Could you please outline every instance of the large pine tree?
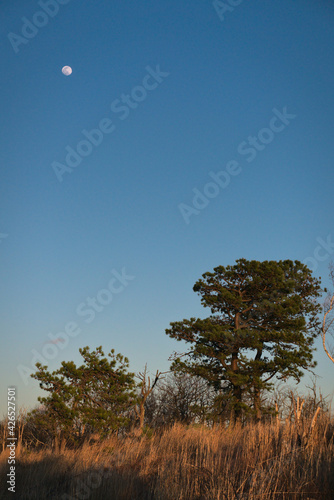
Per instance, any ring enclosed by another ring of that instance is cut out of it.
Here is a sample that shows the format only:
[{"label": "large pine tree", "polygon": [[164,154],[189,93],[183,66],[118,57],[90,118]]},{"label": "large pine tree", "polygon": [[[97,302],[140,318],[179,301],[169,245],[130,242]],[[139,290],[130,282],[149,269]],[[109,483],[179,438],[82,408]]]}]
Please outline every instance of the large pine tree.
[{"label": "large pine tree", "polygon": [[262,262],[239,259],[234,266],[221,266],[214,268],[214,272],[207,272],[195,283],[193,290],[200,295],[202,305],[211,309],[211,316],[205,319],[193,318],[171,323],[171,328],[166,330],[166,334],[173,338],[190,344],[190,349],[181,356],[177,355],[171,369],[201,376],[206,379],[218,390],[228,396],[229,403],[233,409],[235,418],[239,418],[243,408],[251,409],[258,419],[261,415],[261,394],[264,389],[271,389],[274,378],[281,379],[293,378],[298,381],[303,374],[302,370],[314,368],[316,364],[313,360],[313,345],[315,337],[320,333],[318,315],[321,309],[316,299],[321,295],[320,281],[313,277],[311,271],[299,261],[266,261]]}]

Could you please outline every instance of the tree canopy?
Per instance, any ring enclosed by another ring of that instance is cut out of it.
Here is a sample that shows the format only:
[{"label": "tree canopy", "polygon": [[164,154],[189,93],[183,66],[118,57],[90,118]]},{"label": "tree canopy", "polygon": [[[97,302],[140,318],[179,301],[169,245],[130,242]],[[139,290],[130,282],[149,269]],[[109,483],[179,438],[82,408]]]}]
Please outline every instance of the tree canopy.
[{"label": "tree canopy", "polygon": [[37,372],[30,376],[39,381],[41,388],[49,392],[48,396],[38,398],[44,409],[38,417],[51,424],[56,434],[65,437],[70,434],[80,436],[94,432],[106,434],[130,423],[129,410],[137,399],[135,391],[136,386],[133,373],[127,371],[129,363],[127,358],[111,350],[108,355],[109,359],[105,357],[101,346],[91,352],[89,347],[78,349],[85,362],[77,367],[73,361],[61,363],[61,368],[51,373],[47,371],[47,366],[36,363]]},{"label": "tree canopy", "polygon": [[[181,355],[176,355],[171,369],[204,377],[218,392],[226,394],[236,417],[240,416],[242,409],[252,409],[259,419],[261,412],[261,392],[272,387],[272,378],[283,379],[291,377],[298,381],[303,374],[303,370],[312,369],[316,364],[313,360],[314,340],[320,332],[318,314],[321,309],[316,299],[321,295],[320,281],[312,276],[310,269],[299,261],[260,261],[240,259],[232,266],[218,266],[211,272],[207,272],[195,283],[193,290],[201,296],[201,302],[204,307],[210,308],[212,314],[205,319],[191,318],[171,323],[171,328],[166,330],[166,334],[173,338],[190,344],[190,349]],[[250,394],[252,398],[252,408],[244,402]]]}]

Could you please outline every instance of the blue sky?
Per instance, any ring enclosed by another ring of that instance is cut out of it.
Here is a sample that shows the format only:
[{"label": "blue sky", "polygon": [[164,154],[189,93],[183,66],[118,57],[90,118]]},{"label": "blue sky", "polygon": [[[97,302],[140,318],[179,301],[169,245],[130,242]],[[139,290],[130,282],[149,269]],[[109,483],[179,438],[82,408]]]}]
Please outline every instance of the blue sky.
[{"label": "blue sky", "polygon": [[[54,358],[48,360],[49,369],[56,369],[62,360],[80,361],[78,347],[102,345],[106,352],[113,348],[130,358],[130,369],[139,372],[147,362],[150,372],[169,369],[168,357],[183,346],[165,335],[170,322],[206,314],[192,288],[199,276],[219,265],[231,265],[239,258],[260,260],[313,259],[314,273],[328,286],[328,263],[334,259],[333,247],[317,252],[320,237],[325,242],[333,236],[334,70],[334,7],[330,1],[295,0],[241,2],[221,20],[211,1],[150,1],[40,2],[21,0],[3,5],[0,26],[3,67],[0,78],[2,109],[0,252],[2,360],[0,367],[2,386],[0,411],[5,409],[6,385],[17,385],[19,405],[33,406],[40,392],[36,380],[25,385],[16,367],[30,367],[34,354],[43,352],[51,334],[57,337],[69,323],[75,323],[80,332],[65,345],[54,344]],[[226,184],[198,207],[194,193],[209,192],[210,172],[226,172],[231,161],[238,165]],[[318,380],[325,394],[332,392],[333,367],[317,341]],[[102,124],[110,131],[102,133],[100,144],[85,146],[83,130],[90,132]],[[87,298],[97,298],[111,302],[86,317],[77,313],[88,309]],[[70,173],[66,161],[67,152],[78,149],[87,154]],[[121,270],[133,279],[115,284],[112,300],[102,292]],[[53,167],[56,162],[68,168],[58,178]],[[72,76],[64,76],[60,69],[67,64],[73,68]],[[277,112],[294,118],[272,122]],[[180,207],[191,207],[186,218]],[[128,111],[116,111],[122,104]],[[257,147],[248,145],[255,138]],[[252,147],[253,153],[242,153]]]}]

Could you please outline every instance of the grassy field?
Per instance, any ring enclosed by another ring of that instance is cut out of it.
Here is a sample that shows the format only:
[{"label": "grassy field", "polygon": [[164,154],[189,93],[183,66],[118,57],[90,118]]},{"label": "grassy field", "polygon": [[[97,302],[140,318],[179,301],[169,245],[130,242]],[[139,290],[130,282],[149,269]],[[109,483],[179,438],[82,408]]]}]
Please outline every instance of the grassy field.
[{"label": "grassy field", "polygon": [[177,424],[158,433],[150,431],[141,437],[111,438],[102,442],[87,444],[77,450],[66,450],[61,454],[55,454],[50,450],[22,450],[16,464],[17,485],[15,494],[8,492],[4,480],[8,468],[6,452],[0,455],[1,490],[0,499],[17,498],[21,500],[83,499],[148,500],[223,500],[298,499],[334,500],[334,458],[333,423],[320,415],[317,424],[310,433],[310,421],[305,421],[298,429],[292,424],[250,424],[243,427],[237,425],[230,428],[197,426],[188,427]]}]

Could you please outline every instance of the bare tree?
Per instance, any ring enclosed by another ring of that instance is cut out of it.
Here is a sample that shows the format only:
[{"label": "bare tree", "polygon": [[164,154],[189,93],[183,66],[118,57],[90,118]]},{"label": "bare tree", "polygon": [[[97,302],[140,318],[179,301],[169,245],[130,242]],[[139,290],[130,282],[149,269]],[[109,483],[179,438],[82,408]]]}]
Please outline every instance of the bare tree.
[{"label": "bare tree", "polygon": [[27,417],[28,411],[26,407],[21,407],[19,410],[16,421],[17,439],[17,452],[21,451],[24,432],[24,431],[27,421]]},{"label": "bare tree", "polygon": [[[324,310],[324,316],[322,326],[322,336],[323,346],[325,351],[327,355],[331,360],[334,364],[334,348],[329,346],[328,348],[326,345],[326,335],[329,333],[333,335],[334,317],[333,310],[334,312],[334,292],[330,293],[325,301]],[[329,267],[330,267],[330,274],[331,280],[334,287],[334,266],[332,262]]]},{"label": "bare tree", "polygon": [[140,433],[143,431],[145,418],[145,407],[146,401],[148,397],[152,392],[163,373],[168,373],[166,372],[160,372],[157,370],[154,381],[151,385],[151,379],[147,373],[147,364],[146,364],[143,372],[139,372],[137,376],[140,380],[140,393],[139,402],[135,409],[137,415],[139,419],[139,426],[138,430]]},{"label": "bare tree", "polygon": [[[16,418],[15,425],[12,429],[15,434],[17,440],[16,449],[17,454],[21,451],[24,433],[25,428],[27,420],[27,410],[25,407],[21,407],[18,412]],[[5,416],[0,423],[0,444],[2,451],[5,451],[6,447],[9,429],[8,426],[9,422],[8,420],[8,416]]]},{"label": "bare tree", "polygon": [[186,424],[208,422],[212,417],[215,392],[202,378],[187,374],[174,372],[167,377],[165,382],[158,384],[157,391],[148,398],[146,402],[146,414],[151,426],[158,427],[171,424],[177,421]]}]

